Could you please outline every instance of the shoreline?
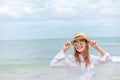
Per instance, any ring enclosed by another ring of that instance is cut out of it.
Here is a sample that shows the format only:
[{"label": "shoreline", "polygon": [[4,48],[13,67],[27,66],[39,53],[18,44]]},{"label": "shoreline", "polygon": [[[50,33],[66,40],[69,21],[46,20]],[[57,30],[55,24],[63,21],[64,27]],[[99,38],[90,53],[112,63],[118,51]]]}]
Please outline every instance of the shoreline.
[{"label": "shoreline", "polygon": [[[11,64],[7,66],[7,64],[2,66],[0,64],[0,79],[3,80],[65,80],[66,74],[65,69],[61,68],[61,69],[58,68],[54,69],[50,67],[48,63],[46,64],[42,64],[38,63],[40,64],[29,64],[31,65],[25,64],[20,64],[22,65],[16,64]],[[120,74],[119,76],[120,68],[120,63],[115,63],[111,62],[111,63],[104,64],[97,67],[96,67],[94,71],[95,71],[95,74],[93,79],[96,80],[120,80]],[[57,75],[56,73],[57,71]],[[60,75],[62,76],[59,76]]]}]

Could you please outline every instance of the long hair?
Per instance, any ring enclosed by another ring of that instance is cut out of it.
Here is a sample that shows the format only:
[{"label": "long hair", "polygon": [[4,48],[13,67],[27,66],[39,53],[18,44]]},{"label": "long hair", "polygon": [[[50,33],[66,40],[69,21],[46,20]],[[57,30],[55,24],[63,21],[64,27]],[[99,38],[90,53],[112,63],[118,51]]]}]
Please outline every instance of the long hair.
[{"label": "long hair", "polygon": [[[87,68],[90,64],[90,59],[89,50],[89,46],[87,41],[85,41],[85,43],[86,47],[84,51],[83,58],[85,62],[85,67]],[[76,60],[77,63],[81,64],[81,60],[79,56],[80,53],[75,49],[75,46],[74,48],[74,56]]]}]

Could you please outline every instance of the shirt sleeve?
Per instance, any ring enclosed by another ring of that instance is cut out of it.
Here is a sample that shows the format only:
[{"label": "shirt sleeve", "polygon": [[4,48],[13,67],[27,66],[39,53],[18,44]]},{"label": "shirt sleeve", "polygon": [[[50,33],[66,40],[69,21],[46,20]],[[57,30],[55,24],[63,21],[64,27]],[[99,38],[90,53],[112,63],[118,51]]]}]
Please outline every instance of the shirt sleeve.
[{"label": "shirt sleeve", "polygon": [[62,68],[67,66],[67,61],[66,63],[67,59],[65,53],[61,51],[61,52],[58,53],[53,59],[50,63],[50,66],[54,68]]},{"label": "shirt sleeve", "polygon": [[110,53],[107,53],[103,56],[100,55],[100,56],[91,55],[92,60],[95,66],[98,65],[110,62],[111,60],[112,62],[112,59],[110,55],[108,54]]}]

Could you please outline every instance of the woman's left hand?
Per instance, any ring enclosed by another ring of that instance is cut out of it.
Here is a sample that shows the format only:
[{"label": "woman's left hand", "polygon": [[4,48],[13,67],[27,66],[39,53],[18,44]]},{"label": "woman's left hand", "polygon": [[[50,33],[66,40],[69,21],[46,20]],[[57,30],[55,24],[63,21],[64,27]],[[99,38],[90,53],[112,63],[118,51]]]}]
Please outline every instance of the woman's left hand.
[{"label": "woman's left hand", "polygon": [[98,45],[96,41],[95,40],[91,40],[89,43],[92,47],[97,48],[98,48]]},{"label": "woman's left hand", "polygon": [[92,40],[88,43],[93,47],[103,56],[106,54],[106,51],[101,48],[100,47],[97,43],[96,41]]}]

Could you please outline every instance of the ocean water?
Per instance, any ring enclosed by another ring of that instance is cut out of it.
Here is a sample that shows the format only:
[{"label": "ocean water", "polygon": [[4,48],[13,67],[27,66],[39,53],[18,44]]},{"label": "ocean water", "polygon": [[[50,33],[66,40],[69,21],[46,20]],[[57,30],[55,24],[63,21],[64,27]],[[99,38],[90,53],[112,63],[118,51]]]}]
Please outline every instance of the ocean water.
[{"label": "ocean water", "polygon": [[[1,40],[0,43],[0,80],[22,80],[20,79],[27,80],[64,80],[65,78],[66,73],[65,73],[64,69],[59,70],[57,69],[51,69],[49,66],[49,64],[52,59],[61,49],[66,41],[68,41],[71,39],[40,39],[36,40]],[[112,63],[106,64],[99,67],[95,69],[97,75],[93,78],[96,80],[120,80],[120,76],[119,74],[120,70],[119,65],[120,67],[120,38],[92,38],[97,41],[102,48],[103,48],[108,52],[109,52],[112,57],[113,61]],[[95,54],[93,55],[98,55],[98,52],[94,49],[91,46],[90,48],[90,53]],[[72,47],[68,50],[67,54],[74,52],[72,50],[72,48],[74,47]],[[102,71],[106,71],[104,72],[107,73],[107,76],[104,75]],[[57,71],[57,75],[56,73]],[[60,74],[61,76],[59,76]],[[61,74],[62,72],[62,75]],[[100,74],[102,75],[99,75]],[[103,76],[105,77],[102,77]],[[112,76],[114,77],[111,77]]]},{"label": "ocean water", "polygon": [[[65,42],[71,40],[69,39],[43,39],[39,40],[12,40],[0,41],[0,63],[28,63],[36,62],[36,63],[40,61],[41,60],[48,60],[54,57],[57,52],[59,52]],[[120,61],[119,59],[120,57],[120,50],[119,52],[120,46],[120,38],[101,38],[103,39],[99,38],[94,38],[94,40],[96,40],[102,48],[103,48],[112,55],[115,61]],[[91,46],[90,48],[90,53],[95,54],[95,55],[98,54]],[[72,53],[72,46],[69,51],[68,49],[68,53]]]}]

